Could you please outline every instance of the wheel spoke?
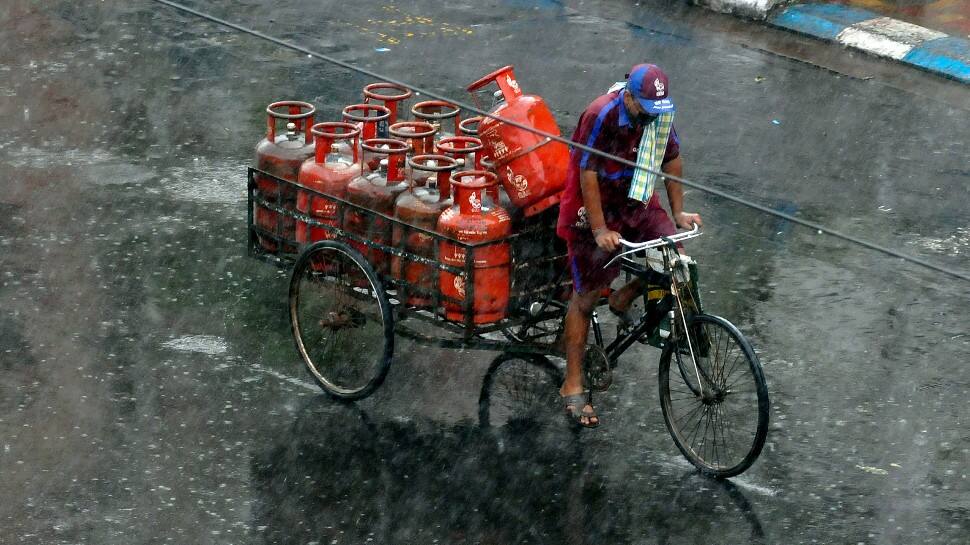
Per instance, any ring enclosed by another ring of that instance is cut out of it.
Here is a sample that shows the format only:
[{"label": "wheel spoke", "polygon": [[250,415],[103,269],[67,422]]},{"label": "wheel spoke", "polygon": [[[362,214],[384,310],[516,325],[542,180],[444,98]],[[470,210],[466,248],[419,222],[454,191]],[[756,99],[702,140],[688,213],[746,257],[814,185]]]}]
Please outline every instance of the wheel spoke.
[{"label": "wheel spoke", "polygon": [[698,403],[695,408],[688,413],[684,415],[677,419],[678,423],[685,421],[690,421],[697,412],[705,407],[702,403]]},{"label": "wheel spoke", "polygon": [[702,421],[705,421],[704,416],[706,416],[707,406],[705,405],[698,406],[704,410],[704,411],[698,419],[694,429],[688,437],[689,442],[692,447],[695,444],[694,439]]},{"label": "wheel spoke", "polygon": [[719,468],[723,466],[720,462],[720,458],[717,447],[718,445],[719,415],[718,405],[714,405],[712,411],[713,432],[712,434],[713,447],[712,449],[713,459],[715,467]]},{"label": "wheel spoke", "polygon": [[746,359],[744,359],[744,355],[742,351],[738,350],[737,354],[732,362],[730,370],[723,373],[720,381],[722,385],[726,382],[740,363],[746,363]]}]

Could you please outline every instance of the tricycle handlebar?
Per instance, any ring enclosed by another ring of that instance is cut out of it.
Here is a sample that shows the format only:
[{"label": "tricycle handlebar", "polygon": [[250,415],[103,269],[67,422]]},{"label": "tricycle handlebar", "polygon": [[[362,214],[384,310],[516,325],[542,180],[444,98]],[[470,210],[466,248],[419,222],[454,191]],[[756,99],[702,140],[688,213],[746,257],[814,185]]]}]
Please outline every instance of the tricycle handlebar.
[{"label": "tricycle handlebar", "polygon": [[692,230],[676,233],[668,237],[663,237],[641,242],[632,242],[620,238],[620,244],[628,249],[620,253],[611,259],[604,267],[608,267],[615,261],[628,255],[642,250],[659,247],[667,244],[671,242],[675,243],[700,236],[702,233],[698,224],[694,222]]}]

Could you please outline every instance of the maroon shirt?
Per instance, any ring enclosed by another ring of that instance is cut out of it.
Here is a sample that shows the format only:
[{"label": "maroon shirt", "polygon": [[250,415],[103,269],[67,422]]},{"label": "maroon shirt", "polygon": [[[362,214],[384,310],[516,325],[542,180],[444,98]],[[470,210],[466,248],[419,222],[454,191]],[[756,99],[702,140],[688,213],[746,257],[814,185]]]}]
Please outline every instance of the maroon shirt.
[{"label": "maroon shirt", "polygon": [[[598,173],[601,203],[607,225],[612,230],[617,230],[621,217],[642,203],[627,198],[629,191],[634,169],[615,160],[602,157],[574,147],[571,151],[565,188],[562,194],[557,229],[559,237],[572,241],[577,235],[591,233],[585,211],[580,183],[580,171],[593,170]],[[621,90],[600,96],[590,104],[581,116],[571,140],[635,163],[639,144],[642,137],[643,127],[634,124],[627,114]],[[663,160],[664,164],[678,157],[680,153],[679,139],[672,127]]]}]

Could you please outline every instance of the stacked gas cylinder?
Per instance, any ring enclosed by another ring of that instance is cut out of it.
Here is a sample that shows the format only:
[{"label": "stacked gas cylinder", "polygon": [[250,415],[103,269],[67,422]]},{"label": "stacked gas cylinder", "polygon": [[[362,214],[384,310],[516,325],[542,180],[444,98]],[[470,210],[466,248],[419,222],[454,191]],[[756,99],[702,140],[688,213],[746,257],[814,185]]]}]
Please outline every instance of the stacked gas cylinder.
[{"label": "stacked gas cylinder", "polygon": [[[269,205],[311,216],[319,224],[343,230],[371,243],[347,241],[367,259],[377,273],[416,288],[407,291],[406,304],[420,308],[431,307],[436,282],[444,299],[445,319],[463,322],[466,278],[428,264],[392,255],[380,247],[393,247],[413,255],[435,260],[435,233],[468,244],[498,241],[474,248],[472,281],[474,286],[473,322],[480,325],[504,319],[509,302],[511,259],[507,237],[513,232],[513,219],[534,217],[558,203],[569,159],[566,145],[488,117],[461,118],[460,108],[447,102],[434,100],[415,103],[410,110],[414,120],[401,120],[400,104],[414,95],[410,90],[391,83],[373,83],[363,89],[363,102],[343,108],[341,121],[316,123],[313,105],[296,101],[275,102],[267,107],[267,135],[256,147],[256,169],[334,198],[327,198],[259,174],[255,175],[256,194]],[[523,94],[509,65],[467,86],[471,93],[495,83],[498,87],[490,114],[555,135],[561,134],[551,113],[540,97]],[[256,202],[253,211],[253,224],[272,236],[258,235],[258,244],[268,253],[293,253],[306,244],[338,236],[334,231],[295,219]],[[437,238],[437,261],[460,268],[466,267],[465,247]],[[286,122],[286,131],[280,135],[279,124]],[[357,206],[343,206],[341,200]]]}]

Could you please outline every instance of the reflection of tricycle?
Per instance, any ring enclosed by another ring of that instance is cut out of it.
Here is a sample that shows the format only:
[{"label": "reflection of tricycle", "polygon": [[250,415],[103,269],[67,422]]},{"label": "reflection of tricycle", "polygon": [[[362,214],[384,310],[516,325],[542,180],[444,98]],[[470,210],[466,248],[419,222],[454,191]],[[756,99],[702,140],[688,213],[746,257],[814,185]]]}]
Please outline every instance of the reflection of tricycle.
[{"label": "reflection of tricycle", "polygon": [[[326,232],[327,239],[306,245],[298,255],[282,253],[298,244],[250,220],[250,252],[257,257],[293,267],[289,290],[290,321],[298,352],[317,383],[332,396],[347,400],[366,397],[382,384],[393,358],[395,335],[442,347],[491,350],[540,358],[560,354],[559,342],[569,289],[564,250],[553,230],[555,209],[520,222],[515,233],[488,242],[466,243],[250,168],[248,193],[250,216],[254,204],[274,211],[279,222],[289,219]],[[759,361],[746,339],[728,320],[703,313],[697,285],[697,265],[677,251],[676,243],[700,235],[697,229],[667,238],[634,244],[620,257],[625,272],[646,280],[643,315],[630,326],[618,329],[614,340],[607,345],[597,315],[593,319],[594,343],[588,347],[584,364],[586,384],[594,390],[606,390],[619,357],[637,341],[661,348],[659,376],[661,404],[667,427],[681,452],[701,471],[721,478],[736,475],[747,469],[759,455],[765,440],[768,422],[768,393]],[[508,306],[503,318],[483,324],[476,319],[476,256],[499,244],[507,244],[511,255]],[[284,200],[260,195],[253,177],[273,177],[280,191],[305,192],[337,204],[341,220],[325,223],[280,204]],[[431,256],[409,251],[404,244],[383,244],[342,228],[344,215],[350,213],[378,220],[389,232],[379,240],[403,240],[417,234],[433,241]],[[465,262],[450,265],[439,257],[439,243],[458,248]],[[399,273],[402,262],[422,264],[425,272],[418,280]],[[455,297],[440,286],[439,277],[452,278],[464,288]],[[258,240],[274,240],[276,253],[267,253]],[[398,266],[370,262],[376,259],[398,262]]]}]

